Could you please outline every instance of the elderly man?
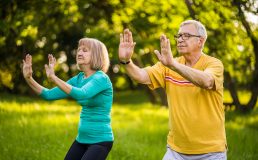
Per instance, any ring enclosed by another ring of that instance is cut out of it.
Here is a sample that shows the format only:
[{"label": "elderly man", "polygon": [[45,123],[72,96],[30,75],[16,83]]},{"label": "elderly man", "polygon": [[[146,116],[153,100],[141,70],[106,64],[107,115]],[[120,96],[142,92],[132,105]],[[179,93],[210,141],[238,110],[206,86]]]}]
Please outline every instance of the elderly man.
[{"label": "elderly man", "polygon": [[207,55],[202,52],[203,47],[207,38],[206,28],[198,21],[192,20],[188,20],[181,23],[178,33],[174,37],[177,42],[177,49],[181,56],[174,58],[170,46],[170,41],[164,34],[160,38],[161,51],[154,51],[160,61],[153,66],[144,68],[140,68],[134,64],[131,58],[134,51],[135,42],[133,40],[132,33],[126,28],[123,34],[120,34],[119,57],[121,64],[123,64],[129,76],[139,83],[146,84],[152,89],[161,87],[165,89],[167,95],[169,110],[169,132],[167,138],[167,151],[162,160],[185,160],[183,159],[197,160],[201,159],[223,160],[227,159],[226,152],[227,145],[226,141],[225,126],[224,124],[225,120],[223,102],[223,65],[221,61],[213,57]]}]

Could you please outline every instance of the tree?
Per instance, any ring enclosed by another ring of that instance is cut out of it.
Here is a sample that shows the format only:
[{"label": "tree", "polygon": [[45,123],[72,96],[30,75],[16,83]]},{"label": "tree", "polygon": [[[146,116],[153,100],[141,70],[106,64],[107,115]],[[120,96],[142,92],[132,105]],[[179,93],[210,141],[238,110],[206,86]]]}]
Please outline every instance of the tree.
[{"label": "tree", "polygon": [[[222,60],[225,68],[225,85],[229,90],[233,98],[233,102],[239,110],[252,110],[257,100],[258,89],[257,86],[257,36],[258,38],[257,25],[250,23],[245,15],[248,12],[257,14],[257,2],[254,0],[228,0],[222,1],[202,0],[186,1],[166,0],[162,1],[150,0],[136,0],[138,1],[124,0],[115,1],[109,0],[46,0],[42,1],[36,0],[32,1],[26,0],[22,1],[14,0],[10,1],[4,0],[0,2],[0,15],[2,19],[0,23],[0,91],[15,93],[28,93],[29,89],[24,83],[20,70],[21,61],[27,52],[33,55],[34,69],[34,77],[45,85],[51,86],[46,79],[42,67],[47,62],[47,58],[46,54],[53,53],[58,59],[57,73],[62,79],[66,80],[76,73],[75,56],[78,40],[84,36],[96,38],[104,42],[108,49],[111,61],[111,67],[108,73],[114,85],[115,90],[142,88],[150,95],[150,99],[155,103],[161,103],[166,105],[166,99],[165,92],[160,90],[156,91],[152,91],[147,88],[132,81],[119,66],[117,54],[119,39],[119,35],[125,28],[129,28],[133,33],[136,42],[135,53],[133,57],[135,63],[142,67],[153,65],[157,62],[157,58],[153,53],[154,49],[160,49],[159,37],[164,32],[171,40],[172,50],[175,56],[179,56],[175,48],[176,42],[172,40],[173,35],[177,33],[180,23],[187,19],[196,19],[205,24],[208,32],[208,38],[204,50],[205,53],[217,57]],[[251,97],[248,103],[243,105],[240,101],[236,91],[244,89],[249,90]],[[113,72],[113,67],[115,71],[120,68],[119,72]]]},{"label": "tree", "polygon": [[[47,85],[49,85],[43,76],[45,72],[41,69],[47,61],[47,54],[52,53],[62,61],[57,69],[57,71],[64,80],[74,74],[76,67],[73,53],[77,47],[78,40],[84,36],[85,36],[85,31],[88,32],[88,28],[98,27],[94,26],[102,19],[109,20],[112,13],[112,9],[106,1],[99,1],[91,0],[86,2],[82,0],[76,0],[72,1],[68,0],[47,0],[41,1],[37,0],[33,1],[26,0],[22,1],[16,0],[9,1],[5,0],[0,2],[0,15],[2,20],[0,23],[0,54],[2,58],[0,60],[0,90],[2,91],[14,93],[23,93],[28,92],[28,88],[24,84],[20,68],[22,60],[28,52],[33,55],[34,66],[34,77],[39,81]],[[67,62],[68,66],[63,63]]]},{"label": "tree", "polygon": [[[207,43],[208,48],[207,51],[211,54],[213,54],[219,57],[223,60],[225,67],[225,85],[229,90],[233,100],[233,104],[236,106],[237,110],[244,112],[251,111],[255,106],[257,101],[258,91],[258,47],[257,34],[253,34],[257,31],[257,26],[252,30],[250,24],[247,19],[244,13],[247,12],[251,12],[256,15],[258,11],[257,4],[255,9],[255,1],[249,0],[239,0],[218,2],[210,1],[193,1],[185,0],[191,17],[194,19],[198,19],[205,22],[210,34],[213,40],[209,39]],[[237,93],[238,89],[237,88],[245,89],[250,91],[251,95],[250,99],[247,104],[241,104]],[[213,16],[206,20],[205,14],[210,16],[213,15]],[[219,25],[219,27],[213,26],[214,23]],[[225,56],[228,52],[232,56]],[[207,9],[209,5],[209,11]],[[222,44],[219,42],[224,42]]]}]

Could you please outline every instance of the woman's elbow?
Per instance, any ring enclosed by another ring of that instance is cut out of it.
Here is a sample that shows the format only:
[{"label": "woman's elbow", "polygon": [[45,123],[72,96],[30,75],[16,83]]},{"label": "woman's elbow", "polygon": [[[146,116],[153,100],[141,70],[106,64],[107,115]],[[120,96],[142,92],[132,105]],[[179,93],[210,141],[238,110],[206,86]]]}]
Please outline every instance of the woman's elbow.
[{"label": "woman's elbow", "polygon": [[45,100],[50,101],[54,100],[52,96],[46,95],[42,96],[41,94],[41,97]]},{"label": "woman's elbow", "polygon": [[93,96],[91,96],[88,94],[70,94],[71,97],[75,100],[80,101],[78,100],[88,99],[92,97]]}]

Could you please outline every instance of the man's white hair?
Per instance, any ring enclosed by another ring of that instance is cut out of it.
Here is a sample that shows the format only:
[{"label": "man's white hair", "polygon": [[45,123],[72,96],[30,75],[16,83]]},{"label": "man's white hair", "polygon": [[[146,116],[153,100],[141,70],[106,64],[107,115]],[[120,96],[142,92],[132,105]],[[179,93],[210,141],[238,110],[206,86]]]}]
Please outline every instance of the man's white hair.
[{"label": "man's white hair", "polygon": [[180,24],[180,27],[185,26],[183,25],[193,24],[195,27],[198,33],[198,35],[199,35],[205,39],[205,42],[207,38],[207,34],[205,26],[200,22],[195,20],[187,20],[183,22]]}]

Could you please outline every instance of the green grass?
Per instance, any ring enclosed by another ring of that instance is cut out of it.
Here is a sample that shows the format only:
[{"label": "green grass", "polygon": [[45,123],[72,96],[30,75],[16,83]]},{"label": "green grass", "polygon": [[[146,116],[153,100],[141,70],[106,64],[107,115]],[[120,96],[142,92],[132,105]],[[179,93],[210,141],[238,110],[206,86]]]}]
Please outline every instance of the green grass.
[{"label": "green grass", "polygon": [[[77,133],[77,128],[80,110],[80,106],[71,100],[62,100],[51,102],[44,101],[38,98],[26,97],[0,94],[0,159],[3,160],[59,160],[63,159],[66,153],[74,139]],[[114,105],[112,111],[112,125],[115,137],[115,141],[108,160],[161,160],[166,150],[166,139],[168,131],[168,112],[166,108],[155,106],[149,103],[147,98],[142,92],[123,92],[121,93],[115,93]],[[243,115],[230,111],[226,113],[226,125],[227,139],[229,148],[228,155],[228,160],[253,160],[258,159],[258,148],[257,150],[258,141],[257,137],[258,133],[258,109],[256,108],[251,114]]]}]

